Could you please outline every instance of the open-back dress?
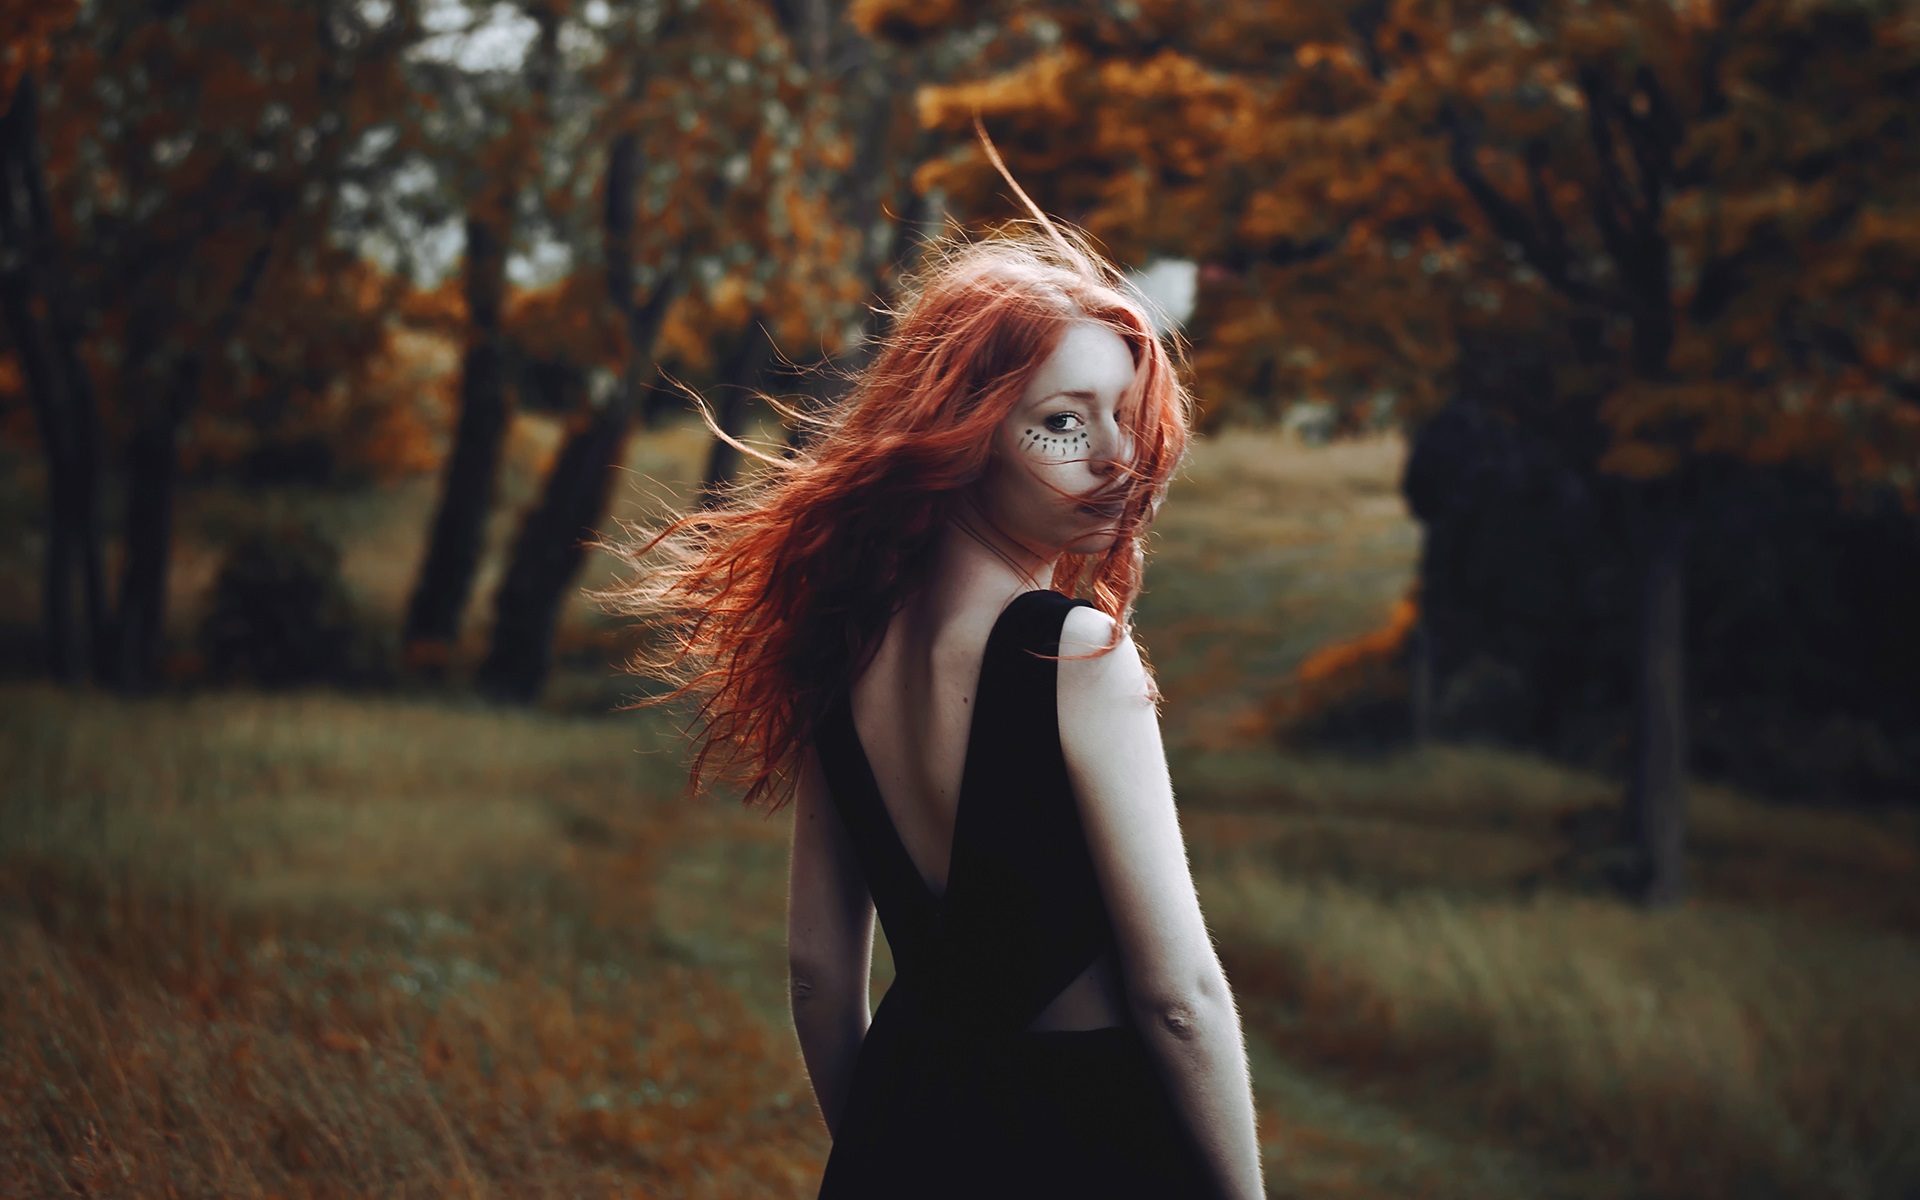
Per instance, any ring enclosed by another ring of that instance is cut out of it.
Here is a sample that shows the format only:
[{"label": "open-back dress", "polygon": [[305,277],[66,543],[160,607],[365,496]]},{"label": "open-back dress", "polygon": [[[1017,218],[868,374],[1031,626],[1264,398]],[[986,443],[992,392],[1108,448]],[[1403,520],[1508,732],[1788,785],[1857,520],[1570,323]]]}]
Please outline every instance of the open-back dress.
[{"label": "open-back dress", "polygon": [[1067,612],[1087,602],[1042,589],[1020,595],[999,615],[986,644],[971,720],[945,894],[936,898],[892,824],[854,726],[850,697],[842,693],[816,727],[815,747],[894,956],[896,971],[860,1048],[845,1109],[821,1182],[820,1200],[878,1197],[1200,1197],[1213,1193],[1138,1028],[1131,1023],[1084,1031],[1028,1030],[1053,999],[1115,942],[1066,770],[1058,733],[1057,672],[1060,634]]}]

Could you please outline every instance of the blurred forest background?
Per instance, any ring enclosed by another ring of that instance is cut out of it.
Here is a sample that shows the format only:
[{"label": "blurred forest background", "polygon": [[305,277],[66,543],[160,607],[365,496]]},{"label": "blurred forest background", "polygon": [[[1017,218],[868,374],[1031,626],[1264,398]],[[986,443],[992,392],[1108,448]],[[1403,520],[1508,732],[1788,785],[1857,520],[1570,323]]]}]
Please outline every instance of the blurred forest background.
[{"label": "blurred forest background", "polygon": [[1083,225],[1157,298],[1189,347],[1203,433],[1158,522],[1138,632],[1163,677],[1169,750],[1196,880],[1248,1029],[1271,1194],[1304,1197],[1920,1197],[1920,11],[1908,0],[263,0],[3,0],[0,31],[0,1195],[813,1195],[828,1146],[785,1010],[785,821],[686,798],[673,717],[612,710],[648,685],[615,669],[640,636],[581,597],[615,568],[589,537],[721,494],[744,466],[693,417],[684,383],[729,432],[804,454],[763,393],[802,409],[832,403],[928,236],[1019,215],[972,133],[975,113],[1042,208]]}]

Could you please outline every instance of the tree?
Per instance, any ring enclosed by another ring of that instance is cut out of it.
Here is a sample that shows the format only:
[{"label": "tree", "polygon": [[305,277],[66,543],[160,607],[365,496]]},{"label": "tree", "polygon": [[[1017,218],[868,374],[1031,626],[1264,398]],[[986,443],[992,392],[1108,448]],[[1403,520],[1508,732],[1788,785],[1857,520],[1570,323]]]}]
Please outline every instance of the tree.
[{"label": "tree", "polygon": [[[88,677],[107,632],[98,515],[99,417],[91,379],[81,358],[73,304],[63,275],[41,158],[39,96],[36,75],[50,55],[50,39],[76,16],[73,5],[48,5],[0,34],[0,60],[6,64],[0,83],[7,107],[0,119],[0,291],[0,309],[27,379],[48,474],[48,531],[42,593],[50,667],[55,677],[70,683]],[[74,613],[75,578],[80,585],[81,610]]]},{"label": "tree", "polygon": [[[1898,5],[1742,0],[1502,3],[1399,0],[1301,6],[1140,2],[1021,9],[1020,21],[1045,23],[1044,50],[973,83],[922,91],[923,120],[962,137],[977,109],[1041,203],[1082,220],[1124,257],[1178,253],[1203,262],[1195,368],[1213,414],[1278,395],[1322,396],[1347,407],[1389,396],[1417,419],[1445,400],[1465,343],[1533,339],[1557,348],[1546,388],[1502,398],[1504,418],[1548,431],[1615,492],[1642,565],[1635,751],[1624,816],[1642,859],[1641,897],[1655,905],[1683,896],[1684,698],[1679,636],[1689,511],[1729,473],[1792,460],[1817,462],[1851,486],[1914,489],[1920,426],[1920,343],[1915,340],[1920,185],[1906,97],[1920,84],[1920,42]],[[979,217],[1007,211],[980,156],[957,148],[922,171]]]},{"label": "tree", "polygon": [[[354,4],[232,6],[110,3],[84,7],[77,22],[49,42],[43,78],[29,67],[21,85],[30,101],[10,112],[6,238],[27,248],[33,266],[8,280],[12,302],[25,305],[26,323],[9,318],[14,345],[52,369],[28,372],[37,411],[67,416],[44,426],[58,552],[49,554],[48,621],[67,675],[88,659],[99,677],[136,691],[153,682],[164,619],[175,488],[189,418],[209,396],[249,396],[283,359],[264,337],[279,301],[312,301],[311,279],[331,280],[350,292],[364,282],[331,239],[334,199],[362,131],[392,97],[393,63],[414,26],[404,5],[373,14]],[[119,447],[124,555],[112,618],[105,616],[91,461],[100,443]],[[78,559],[88,599],[84,627],[70,622],[53,578]]]},{"label": "tree", "polygon": [[[463,286],[466,325],[455,431],[421,570],[409,603],[402,635],[412,661],[444,662],[457,636],[481,555],[509,413],[502,311],[507,285],[507,261],[520,200],[538,180],[539,155],[553,127],[554,77],[559,65],[560,12],[551,4],[535,3],[528,10],[538,31],[527,60],[525,102],[506,117],[507,129],[482,139],[480,152],[465,170],[452,170],[466,199]],[[510,74],[510,88],[520,81]]]},{"label": "tree", "polygon": [[741,453],[728,438],[737,439],[743,435],[746,417],[755,390],[767,376],[778,350],[760,321],[755,320],[732,339],[715,382],[717,394],[713,418],[725,437],[716,436],[711,445],[700,488],[701,502],[710,504],[718,501],[738,474]]},{"label": "tree", "polygon": [[830,130],[811,124],[800,101],[805,76],[793,63],[794,46],[765,6],[740,2],[624,14],[607,33],[607,69],[596,76],[607,98],[600,125],[612,137],[605,150],[596,247],[606,305],[617,318],[616,361],[603,365],[612,386],[597,388],[570,418],[568,436],[517,534],[498,594],[490,650],[479,672],[482,689],[502,698],[528,702],[539,695],[550,666],[553,635],[568,588],[584,558],[584,544],[605,516],[614,471],[657,372],[660,340],[705,342],[717,331],[742,328],[753,313],[776,313],[772,333],[785,344],[834,335],[830,321],[848,289],[842,263],[849,246],[820,193],[819,165],[846,166],[845,150]]},{"label": "tree", "polygon": [[[497,695],[528,700],[539,692],[565,590],[582,561],[581,541],[605,515],[608,478],[634,419],[652,425],[677,407],[678,386],[655,386],[655,373],[715,386],[716,419],[727,436],[737,435],[759,388],[795,383],[817,403],[858,359],[898,274],[918,248],[910,234],[928,221],[932,208],[910,177],[926,138],[906,102],[914,79],[939,73],[969,54],[938,38],[910,52],[869,41],[836,3],[740,2],[701,10],[617,10],[596,36],[607,53],[586,75],[600,96],[593,127],[614,133],[603,159],[582,151],[575,162],[604,164],[602,201],[591,224],[578,220],[577,194],[556,199],[554,227],[573,250],[573,276],[511,316],[509,341],[524,352],[525,379],[548,398],[575,396],[566,442],[518,534],[500,593],[483,686]],[[702,495],[715,497],[738,469],[738,456],[723,436],[710,453]],[[566,307],[602,285],[607,299],[592,309]]]}]

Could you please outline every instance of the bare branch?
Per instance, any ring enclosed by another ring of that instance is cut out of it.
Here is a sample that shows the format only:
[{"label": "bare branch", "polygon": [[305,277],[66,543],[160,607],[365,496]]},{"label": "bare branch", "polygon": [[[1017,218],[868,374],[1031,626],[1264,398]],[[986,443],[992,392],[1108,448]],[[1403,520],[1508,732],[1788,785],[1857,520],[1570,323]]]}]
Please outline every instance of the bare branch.
[{"label": "bare branch", "polygon": [[1613,307],[1613,299],[1606,292],[1572,276],[1563,234],[1556,225],[1550,230],[1538,230],[1520,207],[1501,194],[1482,173],[1474,156],[1477,146],[1465,122],[1450,103],[1441,110],[1441,119],[1449,134],[1449,159],[1453,172],[1487,218],[1497,234],[1519,246],[1527,263],[1564,295],[1579,303]]},{"label": "bare branch", "polygon": [[1596,221],[1608,250],[1618,264],[1625,264],[1631,257],[1631,250],[1621,217],[1622,211],[1631,212],[1631,200],[1619,166],[1611,124],[1613,103],[1612,89],[1604,75],[1592,68],[1582,68],[1578,84],[1585,97],[1589,136],[1596,155],[1597,179],[1589,194]]}]

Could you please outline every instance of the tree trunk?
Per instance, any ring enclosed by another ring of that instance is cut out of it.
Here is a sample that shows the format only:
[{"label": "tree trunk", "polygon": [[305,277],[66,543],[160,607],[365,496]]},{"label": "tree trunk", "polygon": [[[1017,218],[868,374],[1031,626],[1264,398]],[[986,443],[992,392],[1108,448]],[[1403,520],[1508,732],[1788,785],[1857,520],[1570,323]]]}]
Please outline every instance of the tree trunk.
[{"label": "tree trunk", "polygon": [[131,433],[125,453],[124,561],[116,626],[117,640],[110,677],[120,690],[136,694],[150,689],[155,681],[164,626],[177,467],[177,445],[184,418],[185,398],[197,384],[198,371],[184,363],[177,372],[175,401],[160,406],[162,411],[139,423]]},{"label": "tree trunk", "polygon": [[657,386],[646,388],[635,400],[640,426],[651,431],[660,428],[671,414],[682,408],[683,398],[677,389]]},{"label": "tree trunk", "polygon": [[[873,298],[862,318],[860,339],[839,354],[830,373],[821,362],[805,374],[799,399],[804,412],[820,413],[846,392],[842,377],[856,377],[868,364],[877,338],[884,333],[900,275],[916,267],[929,234],[938,235],[945,219],[936,196],[915,189],[911,172],[895,176],[888,170],[888,161],[922,162],[930,151],[928,136],[907,120],[911,141],[903,151],[899,143],[901,116],[915,81],[885,71],[867,76],[848,102],[865,106],[859,119],[854,163],[831,196],[849,227],[862,232],[864,245],[857,267]],[[786,443],[791,451],[803,450],[817,430],[803,421],[787,429]]]},{"label": "tree trunk", "polygon": [[[62,682],[78,682],[95,674],[108,640],[98,500],[99,431],[95,396],[78,348],[79,331],[55,261],[54,233],[37,148],[37,91],[31,74],[22,78],[0,128],[0,305],[27,379],[47,466],[47,535],[42,592],[49,671]],[[80,585],[81,611],[74,613],[75,575]]]},{"label": "tree trunk", "polygon": [[[47,470],[46,548],[42,583],[46,668],[59,682],[72,683],[85,677],[91,655],[85,637],[87,629],[73,618],[74,521],[71,506],[73,460],[67,391],[49,352],[42,324],[33,318],[33,291],[19,268],[0,269],[0,306],[24,370]],[[17,244],[12,227],[5,230],[7,251]]]},{"label": "tree trunk", "polygon": [[[804,373],[798,398],[802,411],[818,414],[842,398],[848,390],[843,380],[857,377],[868,366],[878,339],[885,334],[898,277],[916,267],[925,248],[936,210],[927,196],[915,191],[908,180],[903,182],[889,211],[898,215],[887,239],[869,238],[869,245],[883,244],[886,252],[865,258],[861,269],[869,282],[872,299],[862,317],[860,339],[837,356],[829,370],[827,362],[814,363]],[[816,433],[815,426],[801,421],[786,430],[787,447],[792,451],[804,450]],[[937,233],[940,226],[932,224],[932,232]]]},{"label": "tree trunk", "polygon": [[885,333],[895,286],[900,277],[916,269],[929,238],[939,233],[937,208],[932,197],[914,190],[910,179],[903,182],[888,211],[898,215],[892,232],[885,243],[887,250],[864,263],[865,276],[870,280],[873,299],[863,316],[861,340],[852,350],[845,364],[848,370],[862,369],[869,359],[876,339]]},{"label": "tree trunk", "polygon": [[469,312],[468,344],[463,359],[457,424],[422,569],[409,605],[403,636],[411,660],[419,664],[444,664],[457,637],[481,557],[509,415],[503,376],[503,352],[500,317],[505,283],[506,231],[489,223],[488,214],[470,213],[466,221],[465,294]]},{"label": "tree trunk", "polygon": [[[538,698],[552,664],[552,643],[564,597],[584,558],[583,537],[593,537],[605,514],[614,465],[621,462],[631,423],[646,402],[642,394],[653,373],[652,347],[683,282],[676,266],[655,283],[644,305],[636,302],[635,229],[643,149],[635,128],[616,135],[609,148],[603,202],[603,250],[609,302],[621,316],[626,344],[626,367],[617,395],[586,411],[564,444],[514,542],[508,569],[496,597],[491,647],[478,676],[481,689],[499,699],[530,703]],[[628,80],[624,98],[636,104],[646,93],[648,72],[637,68]],[[663,40],[677,21],[676,8],[655,35]]]},{"label": "tree trunk", "polygon": [[1625,815],[1627,831],[1637,860],[1639,900],[1650,909],[1676,905],[1685,898],[1686,754],[1683,639],[1685,561],[1688,525],[1684,514],[1663,507],[1649,509],[1643,521],[1641,614],[1637,648],[1638,674],[1632,768]]},{"label": "tree trunk", "polygon": [[584,540],[593,536],[605,512],[615,465],[621,461],[632,421],[628,405],[615,401],[595,412],[565,441],[545,482],[541,498],[526,517],[513,546],[509,568],[497,594],[491,648],[478,676],[482,690],[498,699],[530,704],[538,699],[552,665],[552,642],[568,588],[585,557]]},{"label": "tree trunk", "polygon": [[463,291],[468,314],[467,341],[462,363],[457,425],[426,550],[402,631],[409,659],[415,666],[438,669],[452,656],[483,550],[510,413],[505,384],[505,347],[500,315],[507,285],[506,266],[523,179],[537,176],[541,144],[552,123],[551,99],[558,62],[559,11],[552,3],[533,3],[526,8],[538,31],[527,65],[532,131],[503,159],[499,177],[482,181],[470,199],[465,224]]},{"label": "tree trunk", "polygon": [[[776,350],[757,313],[749,322],[720,373],[718,388],[720,395],[715,414],[715,421],[725,433],[738,440],[755,392],[760,386]],[[739,471],[740,452],[723,439],[716,437],[711,446],[701,488],[701,504],[715,504]]]},{"label": "tree trunk", "polygon": [[565,595],[584,559],[586,538],[595,536],[605,516],[615,465],[623,461],[625,446],[643,385],[639,362],[651,363],[651,348],[679,286],[678,279],[663,280],[645,305],[634,310],[629,328],[635,350],[618,394],[588,414],[563,445],[543,485],[541,498],[527,515],[513,545],[508,569],[497,594],[490,651],[478,674],[481,690],[498,699],[528,704],[537,700],[552,666],[552,644]]},{"label": "tree trunk", "polygon": [[163,394],[135,423],[125,451],[125,485],[123,533],[125,552],[113,660],[108,666],[109,680],[127,693],[149,691],[156,682],[164,632],[179,443],[200,388],[206,352],[229,344],[265,274],[278,230],[292,208],[284,199],[267,210],[261,236],[224,308],[200,347],[185,349],[164,373],[130,369],[127,378],[161,378]]}]

